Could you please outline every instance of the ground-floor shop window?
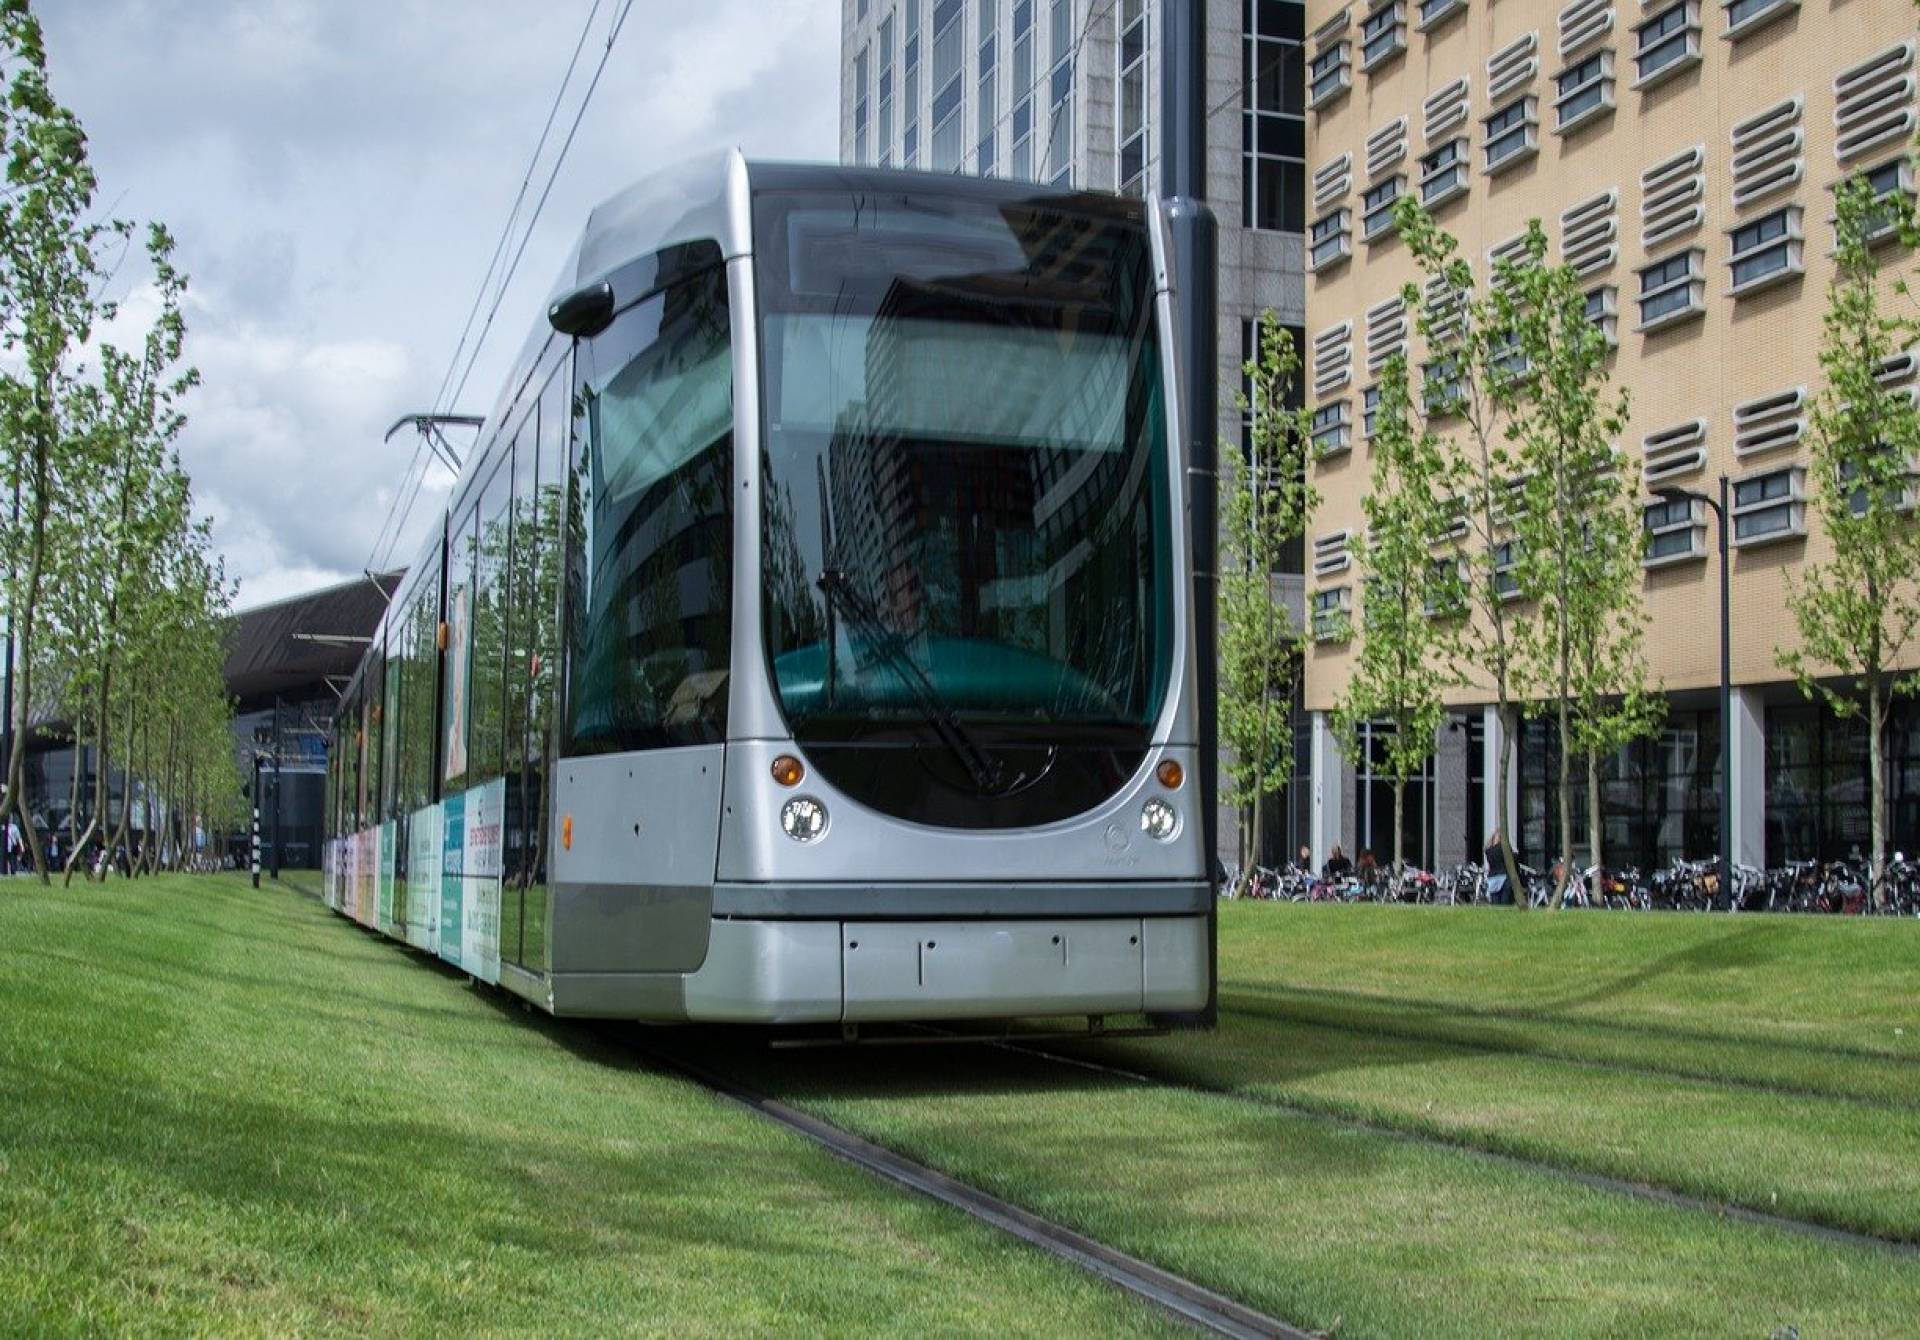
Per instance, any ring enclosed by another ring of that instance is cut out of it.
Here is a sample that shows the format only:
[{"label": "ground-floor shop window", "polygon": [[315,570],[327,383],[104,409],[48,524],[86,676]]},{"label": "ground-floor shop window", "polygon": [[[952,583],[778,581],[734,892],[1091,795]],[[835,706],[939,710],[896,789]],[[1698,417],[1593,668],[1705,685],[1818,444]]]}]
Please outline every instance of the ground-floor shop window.
[{"label": "ground-floor shop window", "polygon": [[[1770,708],[1766,716],[1766,860],[1770,866],[1801,860],[1832,860],[1866,855],[1869,848],[1870,763],[1865,719],[1836,717],[1824,704]],[[1911,703],[1897,703],[1887,733],[1888,848],[1913,854],[1920,843],[1920,711]]]}]

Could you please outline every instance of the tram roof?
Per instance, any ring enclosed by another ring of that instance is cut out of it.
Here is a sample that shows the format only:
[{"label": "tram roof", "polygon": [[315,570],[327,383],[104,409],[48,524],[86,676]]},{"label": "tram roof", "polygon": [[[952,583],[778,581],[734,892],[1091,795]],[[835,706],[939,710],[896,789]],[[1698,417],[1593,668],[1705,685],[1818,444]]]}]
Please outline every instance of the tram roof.
[{"label": "tram roof", "polygon": [[591,212],[580,242],[555,288],[555,298],[603,277],[632,260],[670,246],[705,239],[717,240],[725,256],[745,255],[751,246],[748,200],[753,191],[815,189],[853,193],[915,189],[943,193],[962,192],[987,199],[1096,198],[1076,189],[988,178],[959,177],[952,174],[828,164],[753,160],[735,149],[700,156],[640,180],[604,201]]}]

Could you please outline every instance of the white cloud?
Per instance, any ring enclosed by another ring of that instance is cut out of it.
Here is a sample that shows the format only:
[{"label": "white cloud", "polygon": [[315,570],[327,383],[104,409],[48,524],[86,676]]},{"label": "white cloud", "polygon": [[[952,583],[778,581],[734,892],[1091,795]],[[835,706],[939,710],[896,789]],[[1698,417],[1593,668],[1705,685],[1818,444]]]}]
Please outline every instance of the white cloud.
[{"label": "white cloud", "polygon": [[[359,574],[374,554],[416,440],[409,432],[384,445],[380,436],[400,414],[432,408],[510,206],[525,184],[529,207],[546,183],[546,162],[526,181],[527,164],[593,1],[528,6],[517,0],[94,0],[43,5],[53,89],[86,126],[103,209],[119,217],[163,219],[178,238],[177,262],[190,278],[187,360],[203,374],[180,445],[200,511],[214,519],[216,541],[249,606]],[[831,158],[836,147],[839,7],[816,0],[637,0],[458,409],[487,410],[589,208],[646,173],[721,143],[771,157]],[[548,152],[565,134],[619,4],[601,3]],[[414,519],[417,537],[427,504],[444,503],[448,480],[436,472]],[[132,290],[124,324],[136,322],[141,297]],[[394,563],[412,559],[412,539],[395,549]]]}]

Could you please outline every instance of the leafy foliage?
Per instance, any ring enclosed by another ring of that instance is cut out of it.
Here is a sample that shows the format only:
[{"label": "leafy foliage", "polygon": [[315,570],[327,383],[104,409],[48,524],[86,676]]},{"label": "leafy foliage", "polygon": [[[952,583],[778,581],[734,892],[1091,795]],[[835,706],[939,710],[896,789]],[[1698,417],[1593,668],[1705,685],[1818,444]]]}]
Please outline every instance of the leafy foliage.
[{"label": "leafy foliage", "polygon": [[1401,870],[1404,858],[1404,804],[1406,783],[1433,753],[1435,738],[1444,718],[1444,693],[1459,683],[1442,622],[1456,617],[1466,608],[1459,564],[1450,557],[1434,558],[1433,543],[1449,526],[1447,466],[1440,437],[1426,424],[1416,428],[1410,418],[1405,353],[1396,353],[1383,374],[1373,442],[1374,462],[1370,489],[1363,501],[1368,526],[1351,544],[1365,581],[1359,622],[1360,644],[1357,666],[1333,718],[1345,750],[1358,761],[1366,723],[1385,723],[1391,730],[1374,733],[1374,768],[1390,778],[1394,787],[1393,870]]},{"label": "leafy foliage", "polygon": [[1294,769],[1292,710],[1302,666],[1303,634],[1274,603],[1271,574],[1279,567],[1283,545],[1303,535],[1306,518],[1318,499],[1307,480],[1305,453],[1310,439],[1305,411],[1288,406],[1300,363],[1290,335],[1270,309],[1261,316],[1258,355],[1243,366],[1250,390],[1239,397],[1241,408],[1252,415],[1252,453],[1242,462],[1237,451],[1222,452],[1222,460],[1240,462],[1223,470],[1219,594],[1219,734],[1228,756],[1223,775],[1225,799],[1243,810],[1241,868],[1253,865],[1261,804],[1288,784]]},{"label": "leafy foliage", "polygon": [[1830,558],[1805,564],[1790,584],[1788,601],[1801,643],[1781,650],[1778,659],[1808,697],[1821,697],[1839,717],[1865,715],[1869,745],[1871,871],[1876,902],[1884,902],[1886,834],[1886,727],[1892,699],[1920,690],[1920,671],[1907,669],[1920,627],[1920,531],[1911,514],[1916,464],[1920,462],[1920,408],[1900,390],[1881,385],[1881,365],[1920,337],[1920,321],[1884,312],[1879,258],[1869,238],[1890,222],[1888,210],[1901,210],[1900,229],[1911,239],[1914,225],[1912,204],[1898,196],[1876,200],[1865,184],[1855,180],[1838,192],[1838,247],[1820,357],[1827,384],[1816,400],[1809,419],[1811,499],[1831,551]]},{"label": "leafy foliage", "polygon": [[[128,348],[110,338],[122,312],[100,296],[118,276],[105,257],[132,244],[133,225],[93,218],[95,183],[79,122],[50,94],[41,31],[27,0],[0,0],[0,62],[9,78],[2,133],[8,174],[0,202],[0,477],[14,503],[0,527],[1,587],[12,638],[14,685],[4,812],[14,814],[44,879],[47,861],[25,802],[24,760],[34,708],[53,707],[96,752],[94,795],[69,797],[69,814],[88,813],[86,828],[68,831],[69,871],[88,842],[130,845],[135,791],[147,791],[142,831],[167,828],[175,849],[184,840],[186,816],[238,799],[220,654],[230,590],[209,550],[208,528],[192,518],[189,483],[172,445],[185,421],[177,403],[198,379],[183,365],[185,277],[172,265],[172,237],[158,224],[148,228],[145,256],[154,313],[146,331]],[[139,762],[150,770],[124,788],[119,815],[107,813],[107,768],[131,774]]]}]

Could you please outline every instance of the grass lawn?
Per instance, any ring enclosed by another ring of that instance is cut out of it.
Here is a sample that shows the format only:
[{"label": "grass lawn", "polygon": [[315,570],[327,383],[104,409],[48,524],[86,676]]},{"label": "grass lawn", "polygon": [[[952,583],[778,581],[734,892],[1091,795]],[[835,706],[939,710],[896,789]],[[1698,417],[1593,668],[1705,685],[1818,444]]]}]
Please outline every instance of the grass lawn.
[{"label": "grass lawn", "polygon": [[[1588,1185],[1556,1171],[1595,1172],[1895,1239],[1920,1237],[1920,923],[1238,903],[1221,908],[1222,1025],[1215,1033],[1075,1044],[1075,1051],[1181,1084],[1145,1083],[990,1047],[767,1051],[742,1040],[731,1060],[783,1097],[1301,1325],[1347,1335],[1621,1334],[1912,1335],[1920,1318],[1920,1256],[1782,1230]],[[870,1181],[800,1142],[628,1059],[595,1029],[544,1020],[287,892],[228,877],[46,890],[15,880],[0,891],[0,1332],[172,1330],[1137,1333],[1167,1326],[1071,1270]],[[1489,1149],[1549,1164],[1544,1170],[1486,1158]],[[1350,1117],[1424,1138],[1358,1128],[1326,1117]]]},{"label": "grass lawn", "polygon": [[934,1207],[884,1190],[805,1143],[673,1080],[641,1071],[583,1027],[553,1024],[348,924],[282,886],[252,891],[244,877],[168,879],[46,890],[21,879],[0,883],[0,1333],[121,1330],[323,1332],[751,1333],[984,1331],[1041,1334],[1161,1331],[1165,1323],[1070,1269]]}]

